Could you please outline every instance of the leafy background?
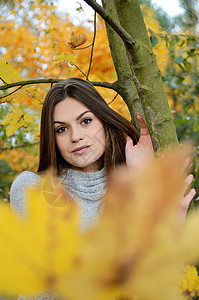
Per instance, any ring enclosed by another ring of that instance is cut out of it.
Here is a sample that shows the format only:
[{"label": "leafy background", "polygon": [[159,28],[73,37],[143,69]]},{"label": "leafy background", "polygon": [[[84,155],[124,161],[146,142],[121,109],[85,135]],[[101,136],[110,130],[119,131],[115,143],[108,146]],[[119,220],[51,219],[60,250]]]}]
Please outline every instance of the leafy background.
[{"label": "leafy background", "polygon": [[[29,1],[22,0],[8,1],[3,0],[1,4],[0,23],[1,41],[0,52],[0,77],[5,79],[9,82],[28,79],[47,78],[66,78],[72,75],[84,78],[89,66],[90,45],[93,39],[93,18],[78,23],[69,12],[61,12],[57,9],[58,1],[47,1],[43,0]],[[175,120],[178,137],[181,143],[188,141],[193,144],[194,152],[190,170],[195,176],[193,184],[197,191],[195,203],[197,206],[197,199],[199,191],[199,161],[198,157],[199,147],[199,91],[198,58],[199,51],[198,36],[198,0],[187,1],[180,0],[181,4],[184,9],[183,15],[171,19],[163,10],[154,8],[150,0],[141,0],[142,10],[152,45],[158,61],[173,116]],[[49,84],[29,86],[14,94],[8,96],[3,91],[0,107],[0,120],[1,124],[0,139],[0,198],[9,202],[9,190],[11,182],[23,170],[37,171],[39,135],[39,123],[42,104],[45,94],[49,88]],[[117,80],[106,36],[105,26],[101,18],[97,18],[97,31],[90,75],[90,80],[106,81],[111,82]],[[18,129],[14,127],[12,135],[8,137],[6,131],[5,118],[16,109],[21,109],[24,115],[28,114],[32,118],[32,122],[22,122],[22,127]],[[130,119],[129,112],[123,100],[112,91],[99,88],[99,90],[111,107]],[[87,40],[81,49],[71,49],[69,43],[72,33],[85,35]],[[77,3],[77,10],[81,15],[84,13],[80,3]],[[75,61],[65,59],[70,55]]]}]

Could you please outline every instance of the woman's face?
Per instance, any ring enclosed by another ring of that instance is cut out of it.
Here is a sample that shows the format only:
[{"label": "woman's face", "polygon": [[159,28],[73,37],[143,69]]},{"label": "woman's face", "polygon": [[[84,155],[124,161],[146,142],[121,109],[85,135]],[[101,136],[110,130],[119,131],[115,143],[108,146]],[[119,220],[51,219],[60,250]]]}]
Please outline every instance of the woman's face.
[{"label": "woman's face", "polygon": [[99,170],[101,168],[99,158],[104,154],[105,148],[105,134],[104,129],[103,122],[90,111],[89,108],[79,101],[71,97],[67,97],[66,99],[56,104],[53,115],[54,128],[55,132],[56,143],[59,150],[62,156],[66,161],[72,165],[74,169],[80,170],[86,172],[94,172]]}]

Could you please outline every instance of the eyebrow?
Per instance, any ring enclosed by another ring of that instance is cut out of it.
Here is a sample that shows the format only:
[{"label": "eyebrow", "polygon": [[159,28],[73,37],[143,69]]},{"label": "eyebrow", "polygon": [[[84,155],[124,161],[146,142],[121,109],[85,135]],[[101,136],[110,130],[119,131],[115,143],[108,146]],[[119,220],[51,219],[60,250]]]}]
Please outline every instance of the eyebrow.
[{"label": "eyebrow", "polygon": [[[80,118],[81,120],[81,117],[85,114],[89,112],[92,112],[90,111],[85,111],[78,116],[76,118],[77,122]],[[66,122],[58,121],[54,121],[53,124],[57,124],[55,123],[62,124],[66,124]]]}]

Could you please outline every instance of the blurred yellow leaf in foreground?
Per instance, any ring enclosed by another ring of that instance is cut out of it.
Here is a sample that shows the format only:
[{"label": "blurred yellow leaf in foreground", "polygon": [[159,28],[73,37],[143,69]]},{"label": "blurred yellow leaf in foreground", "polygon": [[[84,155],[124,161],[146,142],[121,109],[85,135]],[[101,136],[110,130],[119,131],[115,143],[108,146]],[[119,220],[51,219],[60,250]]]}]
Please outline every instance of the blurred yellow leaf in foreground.
[{"label": "blurred yellow leaf in foreground", "polygon": [[28,217],[20,218],[6,206],[0,206],[0,263],[1,267],[0,278],[0,293],[5,295],[16,296],[22,293],[28,296],[41,293],[47,290],[56,290],[57,284],[61,282],[64,275],[71,269],[72,265],[76,263],[74,260],[76,253],[80,248],[80,240],[78,230],[78,210],[75,203],[70,203],[70,208],[67,203],[67,199],[60,189],[60,185],[56,184],[54,190],[49,190],[49,199],[52,194],[59,199],[59,205],[51,205],[51,202],[46,201],[46,195],[43,191],[43,188],[50,188],[52,177],[50,177],[41,182],[40,188],[28,191],[28,200],[27,207]]},{"label": "blurred yellow leaf in foreground", "polygon": [[36,294],[51,290],[57,295],[65,299],[76,300],[108,300],[118,297],[125,299],[133,298],[145,300],[160,300],[183,299],[179,292],[179,281],[185,264],[192,263],[199,258],[199,213],[190,214],[186,222],[181,224],[179,203],[182,196],[183,177],[182,172],[185,157],[182,150],[165,155],[164,159],[158,158],[142,172],[136,174],[124,167],[119,168],[114,171],[109,179],[109,186],[104,214],[96,225],[85,232],[79,232],[78,210],[74,202],[64,204],[64,189],[56,182],[46,178],[37,190],[35,189],[29,192],[28,201],[28,218],[20,220],[4,206],[0,208],[0,247],[1,251],[0,260],[1,269],[0,278],[0,292],[7,295],[20,293],[26,295]]}]

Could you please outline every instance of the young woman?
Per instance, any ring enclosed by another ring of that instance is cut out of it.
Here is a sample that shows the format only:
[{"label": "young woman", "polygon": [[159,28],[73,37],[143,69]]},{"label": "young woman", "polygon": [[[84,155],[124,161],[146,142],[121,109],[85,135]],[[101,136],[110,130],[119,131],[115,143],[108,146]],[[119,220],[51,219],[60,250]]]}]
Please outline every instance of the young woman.
[{"label": "young woman", "polygon": [[[126,163],[128,167],[133,168],[136,172],[143,168],[154,156],[153,148],[146,124],[141,115],[138,112],[138,120],[141,126],[141,133],[139,141],[136,131],[130,122],[110,108],[105,101],[91,84],[86,81],[79,78],[70,78],[53,86],[46,95],[42,111],[41,121],[40,144],[40,154],[38,172],[37,174],[25,171],[18,176],[13,182],[10,193],[10,197],[11,207],[15,209],[21,214],[25,214],[25,202],[24,191],[27,186],[36,185],[39,181],[40,175],[50,169],[65,183],[68,194],[79,203],[82,213],[82,228],[86,228],[98,218],[100,205],[106,193],[107,183],[107,176],[112,169],[119,164]],[[185,213],[191,200],[195,194],[192,190],[182,201]],[[189,177],[186,182],[187,187],[191,182],[193,177]]]}]

